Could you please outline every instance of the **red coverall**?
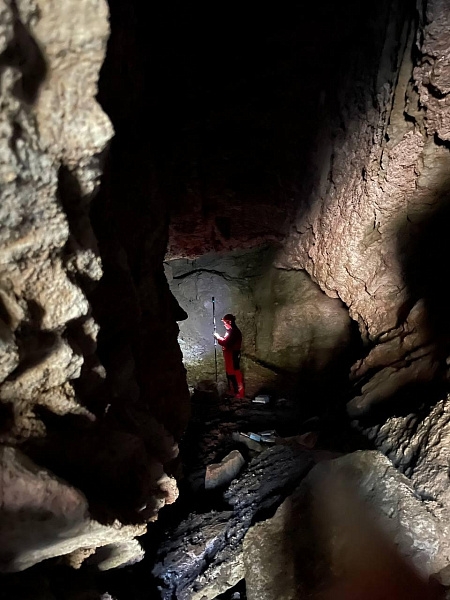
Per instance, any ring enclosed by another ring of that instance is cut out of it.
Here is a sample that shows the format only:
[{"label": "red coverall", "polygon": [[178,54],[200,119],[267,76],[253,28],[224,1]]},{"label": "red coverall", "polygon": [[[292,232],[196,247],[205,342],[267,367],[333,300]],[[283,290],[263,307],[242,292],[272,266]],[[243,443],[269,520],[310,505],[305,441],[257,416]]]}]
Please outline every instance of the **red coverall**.
[{"label": "red coverall", "polygon": [[235,396],[241,398],[245,398],[245,393],[242,373],[240,369],[240,353],[242,342],[242,334],[238,327],[232,323],[232,327],[226,332],[225,336],[216,338],[222,348],[224,357],[226,373],[230,391],[234,392]]}]

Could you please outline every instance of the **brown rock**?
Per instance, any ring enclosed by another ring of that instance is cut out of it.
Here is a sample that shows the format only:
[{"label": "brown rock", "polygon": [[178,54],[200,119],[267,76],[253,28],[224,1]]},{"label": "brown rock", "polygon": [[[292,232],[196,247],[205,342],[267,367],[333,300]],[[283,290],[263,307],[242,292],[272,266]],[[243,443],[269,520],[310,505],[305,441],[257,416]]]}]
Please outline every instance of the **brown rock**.
[{"label": "brown rock", "polygon": [[238,450],[233,450],[219,463],[211,464],[206,467],[205,482],[205,489],[212,489],[229,483],[236,477],[245,464],[245,461],[241,454]]},{"label": "brown rock", "polygon": [[1,571],[20,571],[49,558],[68,554],[84,549],[91,549],[113,543],[121,543],[145,532],[145,526],[124,526],[117,521],[111,526],[105,526],[92,520],[89,516],[86,498],[80,491],[33,463],[18,450],[10,447],[1,447],[0,452],[1,487],[0,494],[2,510],[0,516],[0,535],[3,543],[0,552]]},{"label": "brown rock", "polygon": [[392,566],[404,564],[398,553],[412,563],[410,578],[417,577],[414,568],[424,577],[441,570],[449,558],[449,539],[446,525],[431,515],[416,494],[408,479],[399,473],[380,452],[356,452],[338,459],[321,463],[312,470],[293,495],[282,504],[272,518],[252,526],[244,540],[244,557],[247,597],[251,600],[273,600],[313,597],[314,592],[322,592],[337,578],[343,576],[346,581],[357,573],[365,573],[368,578],[372,569],[386,574],[386,578],[396,576]]}]

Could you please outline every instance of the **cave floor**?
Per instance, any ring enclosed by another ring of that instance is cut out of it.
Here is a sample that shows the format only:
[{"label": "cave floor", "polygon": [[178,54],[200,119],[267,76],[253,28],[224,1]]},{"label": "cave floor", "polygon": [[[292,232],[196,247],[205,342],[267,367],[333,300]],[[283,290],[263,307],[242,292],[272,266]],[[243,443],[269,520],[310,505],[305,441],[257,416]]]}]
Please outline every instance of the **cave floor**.
[{"label": "cave floor", "polygon": [[[232,508],[231,521],[236,521],[231,528],[238,539],[250,524],[242,525],[251,504],[251,524],[270,517],[315,463],[323,459],[332,458],[361,447],[361,441],[352,429],[348,418],[340,408],[328,409],[314,409],[314,403],[272,396],[267,404],[257,404],[251,398],[238,399],[220,395],[213,389],[205,391],[195,390],[192,396],[192,414],[188,428],[180,444],[180,454],[183,462],[176,465],[174,472],[179,480],[180,497],[176,503],[160,512],[158,521],[144,540],[147,557],[144,562],[157,564],[156,577],[170,579],[175,576],[169,572],[171,568],[182,579],[180,572],[191,567],[182,555],[188,556],[197,550],[192,548],[192,539],[202,535],[202,528],[207,529],[218,515],[227,515]],[[240,452],[246,464],[232,482],[227,481],[213,489],[205,489],[206,466],[219,463],[231,452],[236,450]],[[226,600],[245,599],[245,584],[241,582],[217,597]],[[246,496],[248,488],[255,488],[252,477],[260,480],[260,488],[246,505],[238,497]],[[256,441],[247,436],[256,437],[263,432],[273,432],[268,441]],[[163,589],[161,598],[178,597],[175,588]],[[221,556],[221,561],[226,560],[228,548],[219,547],[217,554]],[[287,455],[289,466],[283,465]],[[275,460],[281,461],[279,470]],[[236,550],[230,547],[230,556]],[[279,456],[272,461],[271,456]]]},{"label": "cave floor", "polygon": [[[160,581],[152,575],[153,565],[161,560],[165,545],[171,544],[182,553],[187,551],[183,541],[177,542],[177,531],[195,515],[198,521],[211,519],[216,514],[226,514],[234,500],[228,489],[240,485],[240,495],[245,494],[253,464],[271,448],[286,446],[294,448],[302,461],[311,451],[325,458],[361,448],[361,440],[357,439],[346,416],[339,410],[315,410],[312,402],[273,397],[268,404],[256,404],[251,398],[237,399],[206,392],[197,392],[192,395],[192,413],[188,428],[180,444],[180,456],[183,460],[173,465],[173,473],[179,481],[180,496],[176,503],[161,510],[157,522],[149,524],[148,534],[140,539],[147,555],[142,562],[126,568],[101,573],[87,567],[75,571],[55,561],[48,561],[48,565],[38,565],[27,572],[4,576],[0,600],[16,598],[18,589],[23,600],[54,598],[78,598],[79,593],[86,599],[142,600],[168,598],[168,592],[161,594]],[[233,450],[239,450],[246,463],[234,481],[210,490],[205,489],[205,474],[207,465],[219,462]],[[270,517],[297,483],[299,479],[277,486],[277,493],[269,497],[264,496],[264,479],[276,478],[277,465],[273,463],[262,477],[260,489],[261,497],[255,496],[254,503],[264,505],[265,509],[255,513],[251,523]],[[218,596],[222,600],[245,600],[245,581],[240,581],[237,585]],[[248,434],[274,430],[271,442],[249,443]],[[43,582],[41,596],[36,596],[37,581]],[[235,509],[236,522],[240,519],[239,510]]]}]

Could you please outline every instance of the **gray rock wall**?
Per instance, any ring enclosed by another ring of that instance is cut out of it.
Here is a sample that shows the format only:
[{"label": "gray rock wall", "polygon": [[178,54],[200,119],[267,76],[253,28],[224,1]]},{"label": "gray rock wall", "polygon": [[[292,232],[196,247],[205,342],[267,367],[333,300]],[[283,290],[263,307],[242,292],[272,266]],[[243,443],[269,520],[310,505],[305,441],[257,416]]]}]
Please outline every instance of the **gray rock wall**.
[{"label": "gray rock wall", "polygon": [[[293,392],[302,380],[315,379],[322,376],[342,359],[352,342],[351,320],[341,302],[326,296],[304,271],[276,269],[273,265],[276,250],[267,246],[258,249],[221,255],[211,254],[194,260],[182,259],[168,262],[166,270],[172,292],[188,315],[188,319],[180,324],[179,341],[189,381],[194,386],[198,381],[215,379],[212,307],[212,296],[214,296],[217,328],[222,335],[225,331],[220,320],[228,311],[236,315],[238,325],[243,333],[243,366],[247,393],[251,395],[267,388],[278,393]],[[217,347],[219,381],[225,382],[221,348]]]}]

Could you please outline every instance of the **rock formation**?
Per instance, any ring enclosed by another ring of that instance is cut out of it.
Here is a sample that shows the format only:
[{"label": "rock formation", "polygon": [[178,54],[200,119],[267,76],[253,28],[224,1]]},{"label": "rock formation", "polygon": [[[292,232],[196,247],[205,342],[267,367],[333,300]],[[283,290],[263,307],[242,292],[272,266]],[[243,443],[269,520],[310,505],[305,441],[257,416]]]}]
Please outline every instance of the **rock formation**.
[{"label": "rock formation", "polygon": [[[317,465],[288,499],[282,504],[273,517],[252,527],[245,537],[243,548],[248,598],[266,600],[278,598],[327,597],[361,597],[355,593],[361,583],[366,594],[384,592],[384,597],[428,598],[425,582],[431,574],[437,574],[449,563],[449,539],[446,523],[431,515],[407,478],[397,472],[387,458],[377,451],[356,453]],[[339,596],[340,583],[348,595]],[[327,588],[333,588],[328,596]]]},{"label": "rock formation", "polygon": [[[2,71],[0,237],[0,299],[1,501],[0,528],[2,533],[1,570],[21,570],[49,557],[74,554],[78,563],[101,545],[116,549],[112,567],[142,558],[143,553],[134,536],[144,534],[146,521],[156,518],[157,510],[177,497],[176,481],[165,474],[163,465],[177,456],[177,446],[171,434],[154,418],[158,409],[150,410],[151,398],[140,392],[132,371],[112,395],[110,380],[120,382],[117,372],[108,374],[96,354],[99,326],[89,302],[103,273],[98,245],[89,218],[89,206],[99,187],[105,150],[113,134],[111,122],[96,100],[98,75],[104,58],[109,31],[107,3],[103,1],[14,1],[3,3],[0,12]],[[175,358],[179,353],[175,334],[172,339]],[[180,395],[187,394],[186,383],[181,384]]]},{"label": "rock formation", "polygon": [[320,142],[321,153],[316,164],[316,183],[308,206],[301,210],[289,238],[281,264],[290,268],[305,268],[328,295],[341,298],[367,338],[369,353],[353,368],[353,376],[362,386],[361,393],[350,405],[352,414],[362,414],[374,404],[392,396],[413,382],[431,381],[445,372],[448,332],[446,313],[436,283],[448,253],[440,225],[446,217],[449,160],[447,123],[448,36],[448,2],[429,1],[416,14],[419,21],[417,30],[408,11],[408,2],[401,5],[385,3],[385,9],[390,8],[389,22],[381,57],[372,63],[364,53],[349,73],[359,84],[343,86],[340,101],[332,118],[340,125],[325,127]]},{"label": "rock formation", "polygon": [[[222,332],[221,316],[231,311],[236,315],[238,324],[243,333],[243,360],[247,394],[253,396],[263,389],[282,394],[292,392],[310,380],[317,382],[327,372],[330,377],[342,368],[354,337],[348,313],[340,301],[326,297],[303,271],[274,269],[273,262],[275,251],[269,246],[245,251],[235,251],[223,256],[210,254],[193,260],[184,259],[168,261],[166,271],[170,288],[190,317],[180,325],[179,339],[189,383],[195,385],[202,381],[215,379],[215,361],[213,339],[212,293],[214,294],[217,329]],[[219,379],[226,386],[221,348],[216,349]]]},{"label": "rock formation", "polygon": [[[139,2],[109,1],[110,16],[105,0],[5,0],[0,6],[1,85],[0,198],[0,570],[19,571],[55,556],[76,569],[87,560],[102,571],[140,561],[145,553],[138,540],[161,508],[178,498],[175,476],[183,477],[177,450],[190,416],[187,379],[215,399],[208,386],[215,377],[211,297],[215,296],[217,321],[226,312],[236,313],[245,340],[243,361],[248,394],[268,390],[297,399],[292,417],[298,420],[299,406],[334,416],[344,404],[355,429],[383,453],[351,454],[328,468],[352,472],[363,495],[388,524],[403,553],[443,583],[450,558],[447,525],[449,515],[447,369],[450,331],[442,285],[446,267],[449,181],[450,0],[347,2],[289,8],[289,15],[263,15],[264,27],[255,27],[254,16],[227,10],[217,25],[198,35],[203,8],[155,6],[150,21]],[[192,512],[161,545],[153,572],[165,598],[213,598],[246,576],[251,598],[280,597],[279,566],[271,562],[276,549],[286,550],[286,504],[271,521],[262,522],[313,465],[297,434],[252,459],[220,499],[229,505],[215,512]],[[236,443],[244,454],[263,451],[262,442],[243,449],[240,407],[235,423],[222,423],[223,414],[210,426],[227,452],[210,452],[207,463],[219,464]],[[249,573],[254,562],[272,567],[270,583]],[[289,564],[288,598],[298,565]],[[205,464],[188,475],[204,482]],[[268,532],[280,545],[259,543]],[[352,388],[344,387],[351,367]]]}]

